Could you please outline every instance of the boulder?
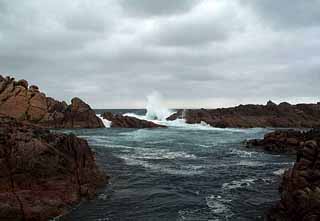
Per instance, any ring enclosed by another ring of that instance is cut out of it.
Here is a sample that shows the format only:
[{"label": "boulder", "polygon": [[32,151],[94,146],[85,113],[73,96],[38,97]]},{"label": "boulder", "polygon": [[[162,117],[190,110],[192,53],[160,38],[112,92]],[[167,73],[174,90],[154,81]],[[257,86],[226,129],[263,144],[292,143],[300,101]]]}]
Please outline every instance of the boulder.
[{"label": "boulder", "polygon": [[276,104],[270,100],[269,100],[266,105],[269,106],[277,106],[277,104]]},{"label": "boulder", "polygon": [[22,79],[22,80],[17,81],[16,85],[19,86],[21,86],[25,88],[26,89],[28,89],[28,82],[26,80]]},{"label": "boulder", "polygon": [[95,112],[91,109],[89,105],[84,102],[79,98],[73,98],[71,102],[71,105],[66,108],[68,109],[64,112],[63,125],[64,128],[89,128],[100,127],[104,127],[104,125],[100,118],[97,117]]},{"label": "boulder", "polygon": [[101,115],[103,118],[109,121],[111,121],[111,127],[120,128],[166,128],[166,126],[157,124],[150,121],[143,120],[133,117],[125,116],[117,114],[115,114],[115,115],[110,112],[106,112]]},{"label": "boulder", "polygon": [[94,196],[98,188],[107,182],[107,177],[97,167],[94,156],[86,141],[71,134],[70,135],[54,133],[42,128],[28,124],[23,123],[11,118],[0,116],[0,220],[48,220],[66,212],[68,208],[83,199],[90,199]]}]

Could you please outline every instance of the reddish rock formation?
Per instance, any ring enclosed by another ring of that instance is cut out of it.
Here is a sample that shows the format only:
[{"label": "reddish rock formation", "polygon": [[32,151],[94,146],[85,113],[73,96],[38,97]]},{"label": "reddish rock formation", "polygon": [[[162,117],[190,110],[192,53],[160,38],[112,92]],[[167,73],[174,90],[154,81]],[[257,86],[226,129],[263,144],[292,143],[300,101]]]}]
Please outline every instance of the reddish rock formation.
[{"label": "reddish rock formation", "polygon": [[202,121],[214,127],[219,127],[223,128],[227,127],[240,128],[265,127],[277,127],[288,128],[292,127],[297,128],[307,128],[320,127],[320,104],[303,104],[291,105],[285,102],[278,105],[270,101],[269,101],[267,105],[241,105],[231,108],[207,109],[198,109],[180,110],[166,119],[169,120],[174,120],[180,118],[186,119],[186,122],[192,124],[199,123]]},{"label": "reddish rock formation", "polygon": [[49,128],[95,128],[104,127],[103,122],[97,117],[95,113],[90,107],[90,106],[78,98],[73,98],[69,106],[64,102],[60,102],[53,99],[40,92],[38,87],[33,85],[28,88],[28,82],[24,80],[15,81],[14,78],[7,77],[5,78],[0,75],[0,114],[12,117],[18,120],[32,123]]},{"label": "reddish rock formation", "polygon": [[112,122],[111,125],[111,127],[120,128],[164,128],[167,126],[156,124],[150,121],[142,120],[139,119],[134,117],[125,116],[117,114],[114,115],[110,112],[105,112],[107,113],[103,113],[101,116],[105,119]]},{"label": "reddish rock formation", "polygon": [[316,133],[312,134],[309,134],[308,141],[304,142],[301,150],[298,154],[297,161],[292,168],[285,172],[282,179],[282,182],[279,189],[281,196],[280,202],[268,212],[266,220],[273,221],[313,221],[320,220],[320,133]]},{"label": "reddish rock formation", "polygon": [[95,162],[94,155],[90,149],[86,141],[73,135],[50,133],[49,131],[33,125],[19,122],[12,118],[0,116],[0,220],[46,220],[64,213],[70,205],[78,202],[83,198],[90,198],[94,196],[97,188],[105,183],[107,179],[105,175],[99,171]]},{"label": "reddish rock formation", "polygon": [[294,154],[302,150],[304,143],[305,142],[315,137],[320,137],[320,130],[314,129],[309,131],[285,130],[279,130],[266,134],[263,139],[255,139],[246,141],[246,146],[249,148],[259,148],[268,151],[280,153],[289,153]]}]

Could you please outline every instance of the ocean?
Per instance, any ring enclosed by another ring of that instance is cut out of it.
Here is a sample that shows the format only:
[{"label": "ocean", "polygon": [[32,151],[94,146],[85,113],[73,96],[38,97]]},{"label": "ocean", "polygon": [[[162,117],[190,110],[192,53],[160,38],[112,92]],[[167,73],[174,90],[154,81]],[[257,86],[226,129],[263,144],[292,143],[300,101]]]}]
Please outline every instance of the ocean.
[{"label": "ocean", "polygon": [[291,156],[272,154],[245,148],[243,141],[247,139],[262,138],[264,134],[273,130],[272,128],[235,129],[231,128],[227,129],[213,128],[204,123],[192,125],[187,124],[182,120],[167,122],[163,116],[168,113],[160,108],[156,108],[151,111],[149,107],[148,111],[141,109],[100,110],[96,110],[98,115],[105,111],[109,111],[138,117],[142,119],[153,119],[158,116],[155,122],[165,124],[169,128],[149,129],[135,129],[113,128],[65,130],[66,134],[71,132],[87,140],[96,154],[96,158],[99,164],[111,178],[109,185],[99,190],[97,197],[92,200],[82,202],[59,220],[95,221],[116,220],[258,220],[263,220],[263,215],[279,198],[278,189],[282,174],[285,169],[292,166],[295,158]]}]

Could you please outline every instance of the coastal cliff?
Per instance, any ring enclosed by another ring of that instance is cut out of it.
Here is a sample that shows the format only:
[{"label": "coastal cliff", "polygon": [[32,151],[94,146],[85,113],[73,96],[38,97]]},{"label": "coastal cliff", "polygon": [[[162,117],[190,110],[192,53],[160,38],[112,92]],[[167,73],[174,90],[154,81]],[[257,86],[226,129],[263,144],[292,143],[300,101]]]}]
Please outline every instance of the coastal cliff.
[{"label": "coastal cliff", "polygon": [[294,105],[284,102],[278,105],[270,101],[265,105],[240,105],[236,107],[229,108],[207,109],[194,109],[180,110],[176,113],[168,117],[167,120],[185,119],[186,123],[193,124],[204,122],[214,127],[227,128],[227,127],[238,128],[268,127],[295,128],[312,128],[320,126],[320,103],[314,104],[300,104]]},{"label": "coastal cliff", "polygon": [[79,98],[73,98],[70,105],[63,101],[61,102],[47,96],[41,92],[37,86],[33,85],[29,86],[27,80],[21,80],[17,81],[13,78],[9,77],[4,77],[0,75],[0,114],[15,118],[19,121],[32,123],[48,128],[97,128],[104,127],[103,122],[96,115],[89,105],[84,102]]},{"label": "coastal cliff", "polygon": [[0,116],[0,220],[45,220],[65,213],[70,206],[85,198],[90,199],[95,195],[97,188],[106,183],[107,179],[104,173],[99,170],[96,164],[94,154],[90,149],[86,141],[71,134],[70,135],[54,133],[42,128],[29,124],[19,122],[13,118]]}]

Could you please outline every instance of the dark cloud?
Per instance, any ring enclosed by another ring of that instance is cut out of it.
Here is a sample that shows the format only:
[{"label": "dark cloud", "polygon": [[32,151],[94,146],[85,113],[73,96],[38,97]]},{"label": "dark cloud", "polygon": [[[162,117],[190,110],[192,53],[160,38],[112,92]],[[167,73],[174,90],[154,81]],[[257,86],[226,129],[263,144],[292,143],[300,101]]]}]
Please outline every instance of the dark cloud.
[{"label": "dark cloud", "polygon": [[[261,0],[245,1],[212,0],[190,1],[122,1],[112,0],[100,1],[78,0],[74,1],[0,0],[0,74],[12,74],[17,78],[28,79],[31,84],[36,84],[50,96],[65,100],[78,95],[96,107],[104,108],[143,107],[147,95],[155,90],[161,92],[169,105],[179,107],[204,107],[227,106],[243,103],[263,103],[270,99],[277,101],[306,102],[319,100],[320,58],[319,54],[320,46],[317,8],[319,1],[266,1]],[[299,11],[304,12],[293,16]]]},{"label": "dark cloud", "polygon": [[283,0],[279,1],[261,0],[244,0],[245,3],[252,8],[261,19],[267,22],[273,26],[277,28],[299,28],[307,26],[316,26],[320,25],[320,0],[310,0],[306,1],[296,0]]}]

